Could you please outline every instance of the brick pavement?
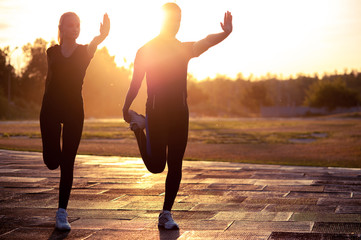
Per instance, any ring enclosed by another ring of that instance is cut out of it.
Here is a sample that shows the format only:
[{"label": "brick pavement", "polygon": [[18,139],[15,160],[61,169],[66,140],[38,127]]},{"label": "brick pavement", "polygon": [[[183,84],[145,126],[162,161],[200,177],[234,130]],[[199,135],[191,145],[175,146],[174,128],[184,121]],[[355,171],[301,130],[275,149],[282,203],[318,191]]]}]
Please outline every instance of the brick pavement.
[{"label": "brick pavement", "polygon": [[180,230],[167,231],[157,228],[157,218],[163,202],[165,173],[160,174],[150,174],[138,158],[105,157],[78,155],[76,160],[74,184],[68,208],[69,218],[73,229],[69,232],[60,232],[54,229],[54,217],[56,212],[59,175],[59,170],[51,171],[44,166],[40,153],[0,150],[0,239],[163,239],[325,239],[361,239],[361,169],[331,168],[244,164],[221,162],[184,161],[182,184],[173,209],[173,216],[180,226]]}]

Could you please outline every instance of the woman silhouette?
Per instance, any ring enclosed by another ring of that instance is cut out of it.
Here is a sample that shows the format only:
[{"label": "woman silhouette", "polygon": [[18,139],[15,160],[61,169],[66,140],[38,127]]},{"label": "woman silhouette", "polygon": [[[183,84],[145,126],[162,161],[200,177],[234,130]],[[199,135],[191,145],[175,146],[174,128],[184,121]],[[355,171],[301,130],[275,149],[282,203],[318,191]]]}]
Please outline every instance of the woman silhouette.
[{"label": "woman silhouette", "polygon": [[[110,27],[110,21],[107,14],[104,15],[103,22],[100,27],[100,35],[96,36],[88,45],[82,45],[75,43],[80,33],[80,19],[74,12],[67,12],[62,15],[59,22],[58,31],[58,38],[59,44],[51,47],[47,49],[48,70],[45,87],[40,116],[40,122],[43,150],[43,161],[50,170],[58,169],[59,165],[61,174],[60,178],[58,210],[56,214],[56,222],[55,227],[60,230],[70,230],[71,227],[67,219],[67,207],[72,186],[74,163],[82,133],[84,116],[82,93],[82,85],[86,70],[99,44],[107,37]],[[62,144],[59,142],[62,137]]]},{"label": "woman silhouette", "polygon": [[[134,131],[142,158],[148,170],[153,173],[161,173],[167,164],[168,168],[163,209],[159,216],[158,226],[168,229],[178,229],[178,225],[173,219],[170,212],[178,191],[182,175],[182,160],[187,144],[189,116],[187,102],[187,69],[189,60],[200,55],[213,46],[224,40],[232,31],[232,16],[230,12],[225,12],[224,21],[221,25],[223,32],[209,35],[205,38],[196,42],[181,42],[175,38],[180,26],[181,16],[181,10],[176,3],[165,3],[163,7],[165,19],[160,34],[139,49],[135,59],[133,77],[123,108],[123,115],[126,122],[130,123],[130,127]],[[147,89],[146,118],[129,109],[138,92],[145,75],[147,83]]]}]

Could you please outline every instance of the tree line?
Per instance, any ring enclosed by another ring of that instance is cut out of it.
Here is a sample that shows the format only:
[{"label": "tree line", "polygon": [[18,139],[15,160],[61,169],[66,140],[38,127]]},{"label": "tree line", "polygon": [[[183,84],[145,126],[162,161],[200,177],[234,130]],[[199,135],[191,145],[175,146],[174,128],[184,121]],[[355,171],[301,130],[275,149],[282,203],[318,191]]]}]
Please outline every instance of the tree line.
[{"label": "tree line", "polygon": [[[301,106],[322,107],[332,110],[338,107],[351,107],[361,105],[361,75],[358,71],[354,70],[349,72],[326,74],[321,78],[317,75],[311,76],[300,74],[295,77],[287,79],[280,79],[276,76],[269,75],[256,80],[244,78],[240,72],[235,80],[223,75],[219,75],[214,78],[198,81],[192,75],[188,73],[188,100],[191,116],[251,117],[260,115],[261,106]],[[40,38],[35,40],[33,44],[29,43],[21,48],[27,62],[18,75],[15,70],[9,62],[10,48],[6,47],[0,50],[0,119],[36,119],[39,115],[42,98],[44,91],[47,68],[46,49],[56,42],[47,42]],[[128,67],[118,67],[107,49],[103,47],[97,51],[89,66],[84,80],[83,93],[85,112],[85,117],[90,118],[121,117],[122,113],[121,109],[132,77],[132,64]],[[146,98],[146,85],[144,81],[139,93],[140,97],[133,103],[133,108],[137,111],[144,113],[144,109]]]}]

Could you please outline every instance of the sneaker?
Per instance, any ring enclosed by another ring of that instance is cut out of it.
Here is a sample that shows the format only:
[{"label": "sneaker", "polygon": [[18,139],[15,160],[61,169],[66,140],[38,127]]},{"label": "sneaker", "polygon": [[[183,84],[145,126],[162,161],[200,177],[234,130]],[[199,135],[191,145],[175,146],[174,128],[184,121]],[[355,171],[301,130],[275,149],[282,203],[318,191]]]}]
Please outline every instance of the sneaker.
[{"label": "sneaker", "polygon": [[172,215],[170,211],[163,210],[160,214],[159,217],[158,227],[163,227],[168,230],[179,229],[179,227],[177,223],[173,220]]},{"label": "sneaker", "polygon": [[61,208],[59,208],[56,214],[56,222],[55,227],[59,230],[70,230],[71,228],[70,223],[69,225],[68,218],[67,220],[68,215],[65,209]]},{"label": "sneaker", "polygon": [[129,114],[131,119],[130,124],[131,131],[132,130],[141,129],[142,131],[145,127],[146,121],[144,116],[139,114],[132,110],[129,110]]}]

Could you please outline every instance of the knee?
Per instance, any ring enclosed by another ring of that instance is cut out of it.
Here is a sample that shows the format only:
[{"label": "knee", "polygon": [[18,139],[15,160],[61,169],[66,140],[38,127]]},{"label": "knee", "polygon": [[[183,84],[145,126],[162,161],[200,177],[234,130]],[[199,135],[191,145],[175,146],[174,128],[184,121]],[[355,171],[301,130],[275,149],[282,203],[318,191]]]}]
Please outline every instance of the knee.
[{"label": "knee", "polygon": [[44,158],[44,162],[48,169],[50,170],[54,170],[58,168],[60,164],[59,165],[59,161],[54,161],[50,160],[50,161]]},{"label": "knee", "polygon": [[164,171],[165,167],[163,166],[147,166],[148,171],[154,174],[161,173]]},{"label": "knee", "polygon": [[152,173],[156,174],[158,173],[162,173],[164,171],[165,167],[165,161],[156,161],[152,160],[154,161],[149,161],[154,164],[150,164],[146,165],[147,169]]},{"label": "knee", "polygon": [[49,170],[53,170],[57,169],[60,165],[60,154],[54,154],[47,152],[44,151],[43,154],[43,160],[45,164]]}]

